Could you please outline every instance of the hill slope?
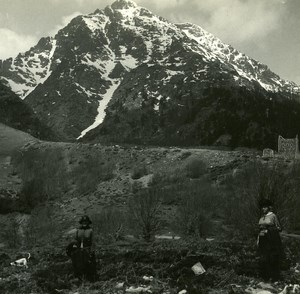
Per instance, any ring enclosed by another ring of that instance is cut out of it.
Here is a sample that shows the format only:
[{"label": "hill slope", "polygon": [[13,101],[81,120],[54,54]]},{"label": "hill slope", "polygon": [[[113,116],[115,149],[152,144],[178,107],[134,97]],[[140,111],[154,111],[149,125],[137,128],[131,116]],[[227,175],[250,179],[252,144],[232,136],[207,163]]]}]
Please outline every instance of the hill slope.
[{"label": "hill slope", "polygon": [[7,87],[0,82],[0,123],[2,123],[13,128],[21,130],[41,139],[55,139],[56,137],[49,127],[45,125],[39,120],[37,116],[28,104],[20,99],[18,96]]},{"label": "hill slope", "polygon": [[26,144],[33,141],[34,141],[38,140],[27,133],[26,133],[13,128],[9,127],[6,125],[0,123],[0,157],[3,156],[10,156],[13,151],[20,148]]}]

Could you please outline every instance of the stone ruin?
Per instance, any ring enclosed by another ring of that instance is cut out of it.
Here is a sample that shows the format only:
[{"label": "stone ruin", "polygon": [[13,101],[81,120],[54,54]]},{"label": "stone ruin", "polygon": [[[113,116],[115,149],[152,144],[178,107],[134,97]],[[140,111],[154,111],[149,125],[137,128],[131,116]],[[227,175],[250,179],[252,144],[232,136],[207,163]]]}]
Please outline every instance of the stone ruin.
[{"label": "stone ruin", "polygon": [[299,146],[298,135],[294,138],[292,138],[286,139],[279,135],[278,138],[278,155],[280,155],[287,158],[300,158],[299,151]]},{"label": "stone ruin", "polygon": [[262,157],[267,159],[268,158],[273,158],[274,156],[274,150],[269,148],[265,148],[264,150],[263,148],[263,155]]}]

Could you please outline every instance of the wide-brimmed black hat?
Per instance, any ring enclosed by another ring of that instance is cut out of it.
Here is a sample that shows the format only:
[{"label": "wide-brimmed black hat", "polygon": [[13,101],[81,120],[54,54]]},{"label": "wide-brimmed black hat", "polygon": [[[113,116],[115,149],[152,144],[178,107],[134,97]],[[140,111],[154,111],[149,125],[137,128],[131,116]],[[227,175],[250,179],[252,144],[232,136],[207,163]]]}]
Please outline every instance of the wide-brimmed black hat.
[{"label": "wide-brimmed black hat", "polygon": [[269,199],[262,199],[259,204],[260,204],[260,206],[261,208],[266,207],[268,207],[273,206],[273,202]]},{"label": "wide-brimmed black hat", "polygon": [[79,221],[79,224],[91,224],[92,222],[88,216],[86,215],[85,215],[81,217]]}]

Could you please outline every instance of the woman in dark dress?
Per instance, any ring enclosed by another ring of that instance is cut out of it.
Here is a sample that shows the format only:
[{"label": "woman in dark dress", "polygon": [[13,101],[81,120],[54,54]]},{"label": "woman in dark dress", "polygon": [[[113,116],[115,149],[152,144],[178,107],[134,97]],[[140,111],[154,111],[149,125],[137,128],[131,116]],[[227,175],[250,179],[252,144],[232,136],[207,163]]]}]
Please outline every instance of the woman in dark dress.
[{"label": "woman in dark dress", "polygon": [[259,221],[259,231],[257,243],[260,260],[260,271],[261,277],[267,280],[271,279],[275,281],[280,278],[280,260],[282,256],[282,244],[280,234],[281,226],[277,217],[272,211],[272,204],[270,200],[266,199],[261,203],[262,211],[262,216]]},{"label": "woman in dark dress", "polygon": [[71,259],[75,276],[79,278],[85,278],[91,281],[94,281],[96,277],[96,261],[93,240],[93,231],[91,227],[91,221],[87,215],[83,215],[79,221],[80,227],[76,230],[75,241],[70,244],[67,249],[67,252]]}]

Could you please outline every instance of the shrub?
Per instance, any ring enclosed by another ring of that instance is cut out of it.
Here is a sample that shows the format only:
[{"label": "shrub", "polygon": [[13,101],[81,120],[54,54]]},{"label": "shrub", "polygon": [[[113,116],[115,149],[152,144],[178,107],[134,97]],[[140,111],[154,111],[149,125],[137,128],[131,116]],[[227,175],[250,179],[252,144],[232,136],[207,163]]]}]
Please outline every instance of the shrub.
[{"label": "shrub", "polygon": [[45,202],[46,200],[58,198],[68,189],[68,179],[62,150],[57,148],[49,149],[32,149],[24,150],[21,152],[16,152],[13,156],[13,164],[22,179],[23,184],[20,196],[20,201],[29,210],[33,209],[37,204]]},{"label": "shrub", "polygon": [[144,188],[144,186],[142,182],[138,181],[133,181],[135,182],[131,183],[130,189],[133,194],[137,193]]},{"label": "shrub", "polygon": [[8,219],[8,220],[5,224],[3,229],[2,227],[1,235],[1,239],[5,240],[5,241],[10,248],[17,248],[21,243],[21,239],[19,233],[19,229],[20,225],[18,221],[14,218],[12,219]]},{"label": "shrub", "polygon": [[191,156],[193,154],[189,151],[186,151],[182,152],[182,153],[179,157],[179,159],[183,160]]},{"label": "shrub", "polygon": [[179,231],[181,233],[186,236],[199,237],[203,237],[212,233],[213,228],[211,219],[216,214],[219,207],[218,204],[218,195],[216,189],[213,188],[209,182],[204,179],[191,181],[185,184],[181,191],[181,195],[180,202],[177,208],[176,220],[175,221],[175,226]]},{"label": "shrub", "polygon": [[207,170],[206,164],[201,160],[197,158],[190,158],[190,159],[186,165],[186,172],[188,177],[194,179],[198,178],[205,174]]},{"label": "shrub", "polygon": [[128,202],[128,209],[129,221],[133,228],[137,229],[137,231],[143,236],[144,240],[149,241],[153,238],[155,234],[161,227],[162,223],[161,222],[160,213],[161,204],[160,195],[158,190],[154,188],[144,189],[135,194],[134,193]]},{"label": "shrub", "polygon": [[57,234],[57,225],[54,221],[52,215],[53,217],[53,212],[51,208],[46,206],[38,210],[38,214],[32,214],[28,222],[24,233],[26,246],[30,248],[39,245],[51,244],[55,241],[55,237]]},{"label": "shrub", "polygon": [[152,187],[160,191],[161,199],[162,204],[178,204],[178,202],[181,198],[182,194],[185,193],[186,185],[191,180],[187,178],[186,175],[185,169],[181,167],[178,167],[163,173],[159,172],[154,174],[151,183],[151,187]]},{"label": "shrub", "polygon": [[184,182],[187,180],[186,177],[184,169],[176,168],[175,169],[164,173],[160,173],[160,172],[154,174],[152,179],[151,184],[153,186],[160,186],[162,187],[166,185],[172,185]]},{"label": "shrub", "polygon": [[23,207],[26,212],[29,212],[39,204],[44,202],[49,199],[49,196],[44,187],[45,185],[45,179],[32,179],[32,180],[24,182],[20,194],[20,198],[19,202],[21,207]]},{"label": "shrub", "polygon": [[96,190],[98,184],[103,181],[107,181],[113,178],[114,174],[115,164],[109,161],[105,161],[100,154],[93,153],[83,161],[77,166],[73,170],[71,174],[72,178],[76,182],[77,190],[79,194],[84,194],[92,192]]},{"label": "shrub", "polygon": [[143,165],[135,166],[133,169],[131,175],[132,179],[137,180],[135,179],[139,179],[144,176],[148,174],[148,172],[147,168],[145,164],[141,164]]},{"label": "shrub", "polygon": [[112,207],[107,207],[109,208],[104,208],[98,213],[91,216],[93,223],[94,238],[96,243],[100,242],[101,243],[106,242],[110,243],[122,239],[124,233],[126,221],[126,217],[124,212],[118,208]]},{"label": "shrub", "polygon": [[14,211],[14,203],[12,199],[8,199],[0,196],[0,214],[6,214]]},{"label": "shrub", "polygon": [[19,195],[18,195],[16,191],[4,189],[0,189],[0,214],[7,214],[18,210],[18,208],[16,204],[16,200]]},{"label": "shrub", "polygon": [[154,174],[151,184],[151,188],[152,187],[160,191],[161,199],[162,204],[177,204],[186,186],[187,179],[185,174],[182,170],[178,169],[175,169],[175,170],[171,172],[166,174],[158,173]]}]

